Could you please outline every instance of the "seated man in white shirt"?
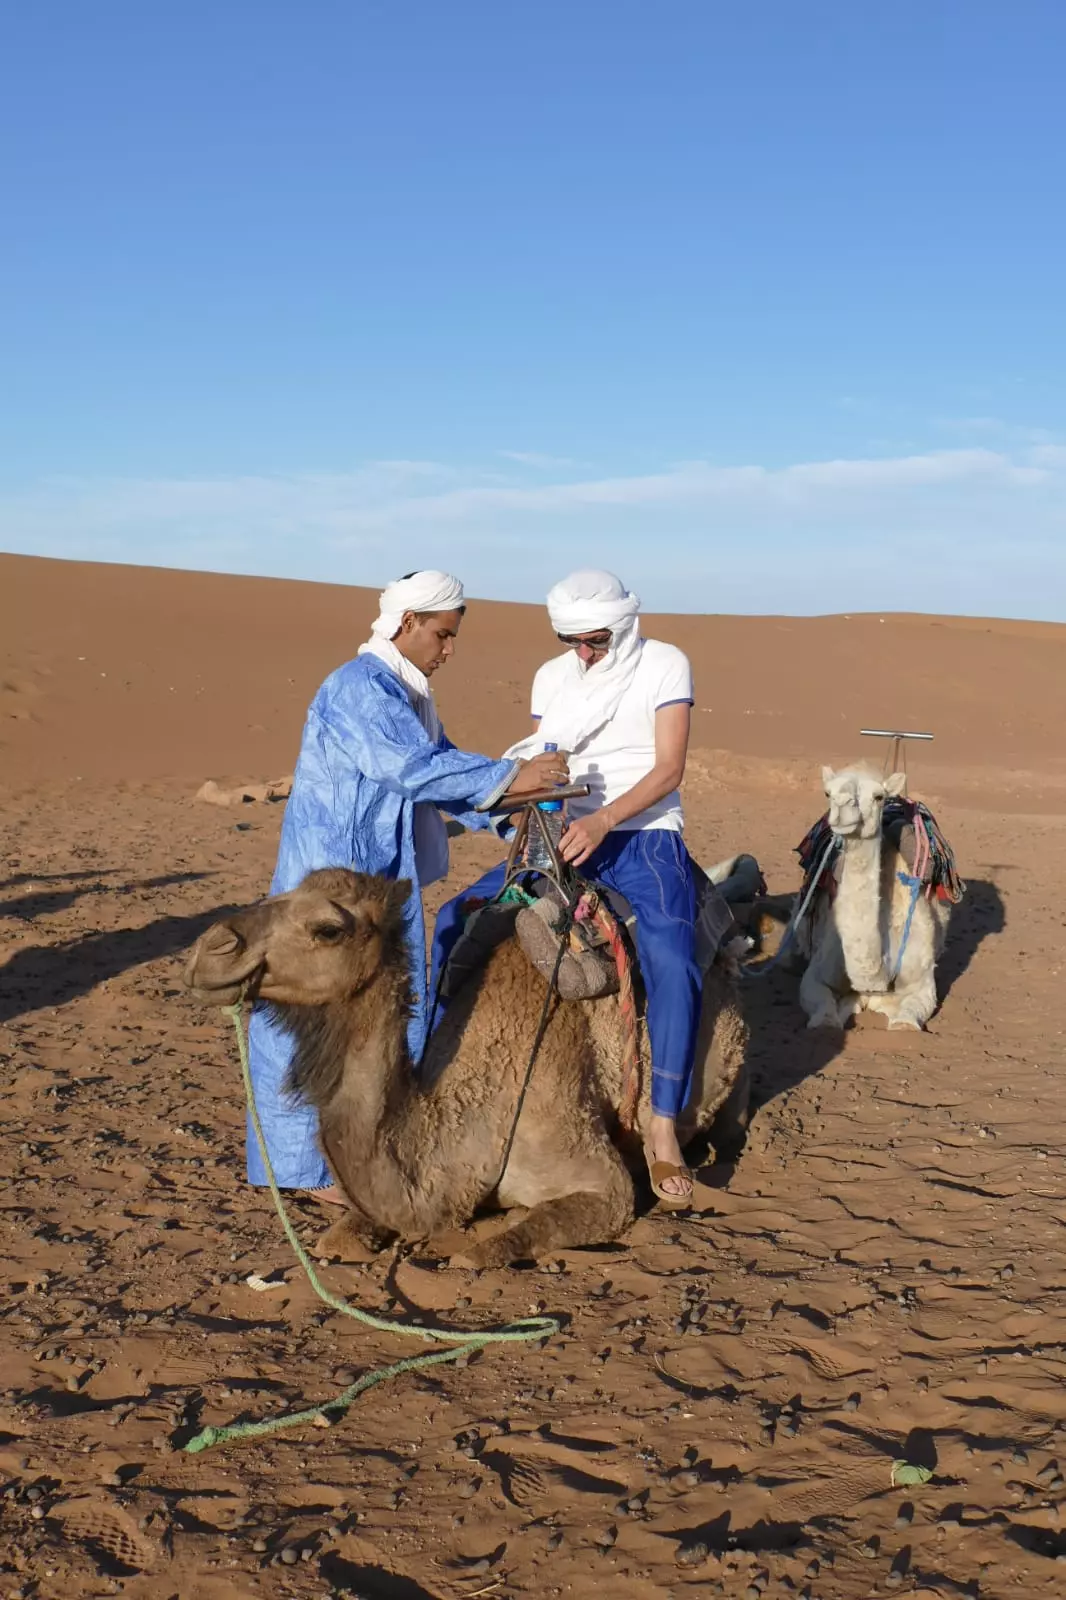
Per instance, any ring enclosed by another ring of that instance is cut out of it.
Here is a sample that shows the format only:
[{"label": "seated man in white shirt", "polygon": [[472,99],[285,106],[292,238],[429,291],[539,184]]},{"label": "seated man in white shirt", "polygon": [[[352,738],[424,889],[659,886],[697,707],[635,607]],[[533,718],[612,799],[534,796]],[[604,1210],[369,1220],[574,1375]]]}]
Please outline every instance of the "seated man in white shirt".
[{"label": "seated man in white shirt", "polygon": [[[539,669],[531,692],[535,733],[507,754],[523,754],[551,743],[569,756],[571,782],[591,785],[588,799],[568,802],[568,825],[560,850],[569,863],[626,898],[635,913],[637,950],[647,998],[647,1022],[652,1060],[652,1117],[645,1150],[654,1191],[667,1205],[685,1205],[692,1196],[692,1178],[684,1164],[674,1125],[689,1093],[701,1007],[702,982],[695,951],[695,889],[692,864],[682,837],[683,817],[678,790],[686,764],[693,691],[689,660],[673,645],[641,638],[638,600],[611,574],[596,570],[576,572],[553,588],[546,600],[552,627],[567,651]],[[445,958],[459,924],[462,897],[442,910],[435,939],[435,965]],[[487,878],[467,894],[491,894],[496,885]]]}]

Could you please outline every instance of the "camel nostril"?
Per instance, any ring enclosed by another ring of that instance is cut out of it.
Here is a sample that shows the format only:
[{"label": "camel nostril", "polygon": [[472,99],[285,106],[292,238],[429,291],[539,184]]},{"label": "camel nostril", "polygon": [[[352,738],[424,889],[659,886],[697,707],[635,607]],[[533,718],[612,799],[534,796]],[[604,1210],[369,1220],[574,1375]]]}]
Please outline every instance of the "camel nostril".
[{"label": "camel nostril", "polygon": [[216,925],[205,934],[203,940],[203,949],[217,956],[236,954],[244,949],[244,939],[231,927],[225,923]]}]

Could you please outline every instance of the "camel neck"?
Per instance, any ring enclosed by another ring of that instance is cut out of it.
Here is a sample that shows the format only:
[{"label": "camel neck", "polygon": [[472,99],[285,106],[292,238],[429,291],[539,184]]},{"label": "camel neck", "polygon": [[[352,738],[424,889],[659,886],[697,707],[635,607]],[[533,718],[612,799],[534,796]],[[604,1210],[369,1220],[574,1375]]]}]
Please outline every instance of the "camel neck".
[{"label": "camel neck", "polygon": [[397,982],[396,976],[384,969],[359,998],[360,1006],[352,1011],[338,1092],[354,1121],[368,1130],[379,1130],[410,1096],[415,1085],[407,1042],[408,1009],[405,984]]},{"label": "camel neck", "polygon": [[408,1008],[405,982],[384,969],[357,996],[325,1006],[291,1008],[285,1018],[296,1041],[292,1072],[293,1087],[322,1113],[343,1102],[354,1127],[376,1130],[413,1083],[406,1038]]},{"label": "camel neck", "polygon": [[837,900],[837,924],[840,932],[847,975],[853,987],[860,993],[879,983],[884,959],[881,929],[880,904],[881,837],[879,829],[874,837],[846,839],[842,853],[842,871]]}]

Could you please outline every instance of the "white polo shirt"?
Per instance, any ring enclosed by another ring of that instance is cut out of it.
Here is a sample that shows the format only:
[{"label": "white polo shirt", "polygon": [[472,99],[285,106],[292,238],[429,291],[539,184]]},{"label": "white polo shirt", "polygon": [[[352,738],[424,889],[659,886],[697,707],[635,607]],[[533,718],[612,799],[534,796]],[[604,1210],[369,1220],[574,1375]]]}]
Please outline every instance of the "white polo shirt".
[{"label": "white polo shirt", "polygon": [[[682,651],[664,642],[646,639],[633,678],[612,720],[570,757],[571,782],[591,785],[590,797],[567,802],[567,813],[573,818],[587,815],[618,799],[651,771],[655,763],[655,713],[664,706],[675,703],[693,704],[693,684],[690,663]],[[682,832],[684,821],[679,792],[675,790],[655,805],[618,825],[620,830],[668,829]],[[570,662],[570,652],[545,663],[535,675],[531,699],[532,716],[540,720]]]}]

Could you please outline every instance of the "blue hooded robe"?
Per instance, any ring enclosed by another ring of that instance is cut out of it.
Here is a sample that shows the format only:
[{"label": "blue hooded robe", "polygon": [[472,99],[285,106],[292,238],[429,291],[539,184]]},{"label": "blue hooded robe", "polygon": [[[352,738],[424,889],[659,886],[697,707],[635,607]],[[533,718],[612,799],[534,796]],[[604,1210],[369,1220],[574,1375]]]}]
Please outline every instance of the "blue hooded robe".
[{"label": "blue hooded robe", "polygon": [[[427,1024],[426,943],[415,842],[416,806],[424,803],[446,811],[471,830],[489,827],[488,817],[472,808],[491,805],[509,788],[519,764],[459,751],[442,735],[435,744],[428,736],[400,679],[376,655],[364,654],[342,666],[323,683],[309,710],[283,824],[271,895],[292,891],[312,870],[336,866],[413,882],[413,891],[404,908],[414,1006],[408,1037],[412,1061],[420,1059]],[[318,1188],[333,1182],[317,1142],[318,1118],[311,1106],[284,1092],[291,1054],[290,1038],[256,1005],[249,1028],[250,1060],[256,1100],[276,1180],[281,1187]],[[247,1172],[251,1184],[266,1185],[266,1175],[250,1123],[247,1130]]]}]

